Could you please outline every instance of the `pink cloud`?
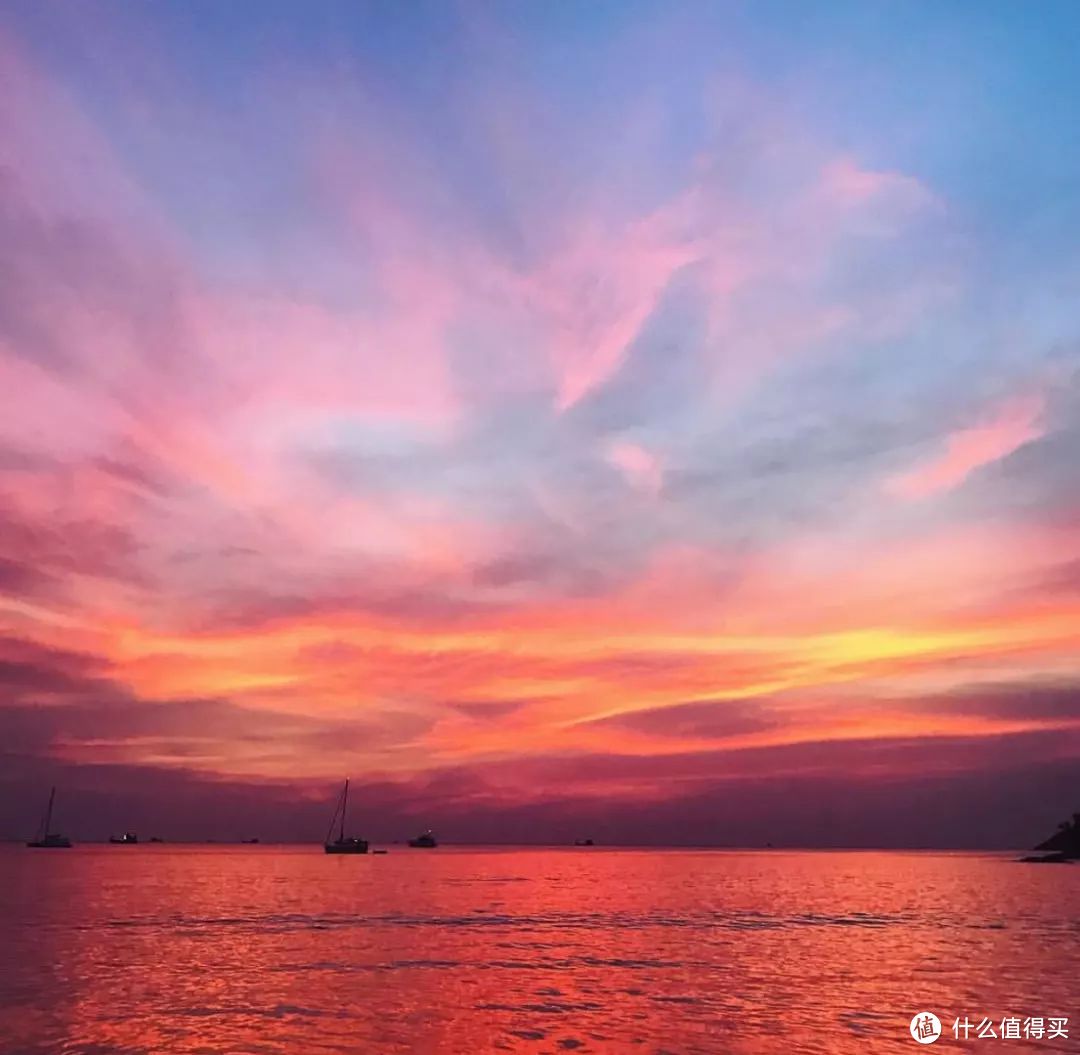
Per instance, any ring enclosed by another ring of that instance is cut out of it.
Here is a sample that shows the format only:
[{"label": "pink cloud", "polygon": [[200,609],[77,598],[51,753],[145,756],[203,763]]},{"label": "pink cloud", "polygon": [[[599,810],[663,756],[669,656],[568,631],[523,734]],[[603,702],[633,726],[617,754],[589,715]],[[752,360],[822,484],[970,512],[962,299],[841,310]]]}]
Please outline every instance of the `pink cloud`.
[{"label": "pink cloud", "polygon": [[909,501],[922,499],[954,489],[977,469],[1007,456],[1025,444],[1043,435],[1045,430],[1040,421],[1044,408],[1042,396],[1024,396],[1009,401],[980,424],[956,431],[946,437],[943,449],[909,470],[886,481],[885,490],[892,496]]},{"label": "pink cloud", "polygon": [[688,243],[681,243],[665,231],[662,217],[635,224],[616,236],[586,231],[531,282],[532,292],[549,323],[552,360],[560,378],[556,406],[564,411],[611,378],[619,369],[631,344],[659,303],[661,296],[677,270],[694,259],[698,251]]},{"label": "pink cloud", "polygon": [[827,164],[822,171],[820,189],[823,197],[843,206],[856,206],[890,195],[895,205],[906,204],[920,209],[936,200],[929,190],[917,179],[899,172],[874,170],[863,167],[850,157],[840,157]]},{"label": "pink cloud", "polygon": [[658,494],[663,484],[663,467],[659,458],[643,446],[629,441],[615,441],[608,446],[606,453],[607,460],[622,473],[626,480],[633,486],[654,495]]}]

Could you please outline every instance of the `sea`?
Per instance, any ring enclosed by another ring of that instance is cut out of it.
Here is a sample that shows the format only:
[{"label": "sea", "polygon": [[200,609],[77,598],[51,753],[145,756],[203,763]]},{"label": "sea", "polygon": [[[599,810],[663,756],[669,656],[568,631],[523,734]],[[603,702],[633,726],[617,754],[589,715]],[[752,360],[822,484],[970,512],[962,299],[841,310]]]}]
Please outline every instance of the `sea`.
[{"label": "sea", "polygon": [[326,856],[319,846],[174,846],[168,844],[41,850],[0,846],[0,1053],[319,1055],[342,1053],[735,1053],[910,1053],[920,1049],[911,1024],[938,1021],[938,1051],[1080,1051],[1080,865],[1022,865],[1015,854],[670,850],[583,848],[388,848],[386,855]]}]

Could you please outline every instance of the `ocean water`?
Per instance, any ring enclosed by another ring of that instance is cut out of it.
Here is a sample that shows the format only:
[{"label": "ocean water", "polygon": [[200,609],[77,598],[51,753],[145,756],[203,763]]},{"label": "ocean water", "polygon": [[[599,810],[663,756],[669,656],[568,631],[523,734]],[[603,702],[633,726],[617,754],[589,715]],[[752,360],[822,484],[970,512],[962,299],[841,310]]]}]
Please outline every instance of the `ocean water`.
[{"label": "ocean water", "polygon": [[[649,1053],[914,1052],[908,1024],[915,1011],[934,1011],[944,1024],[938,1051],[1080,1051],[1080,866],[1023,866],[1007,855],[900,853],[656,851],[591,849],[391,849],[386,856],[328,857],[317,847],[162,847],[0,848],[0,1051],[7,1053],[291,1053],[388,1052]],[[1068,1017],[1069,1039],[954,1041],[953,1020],[1008,1017]]]}]

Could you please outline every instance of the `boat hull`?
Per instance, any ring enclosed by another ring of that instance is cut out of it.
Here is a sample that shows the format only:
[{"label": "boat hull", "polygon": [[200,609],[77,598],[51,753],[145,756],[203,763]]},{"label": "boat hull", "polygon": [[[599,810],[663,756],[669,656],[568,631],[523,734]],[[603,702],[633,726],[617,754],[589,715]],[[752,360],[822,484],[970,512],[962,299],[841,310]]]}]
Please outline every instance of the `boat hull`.
[{"label": "boat hull", "polygon": [[326,854],[344,854],[348,855],[367,854],[369,849],[368,844],[365,840],[348,840],[324,844],[324,850]]},{"label": "boat hull", "polygon": [[50,848],[54,849],[71,848],[73,844],[70,840],[64,837],[50,838],[43,840],[33,840],[26,843],[28,848]]}]

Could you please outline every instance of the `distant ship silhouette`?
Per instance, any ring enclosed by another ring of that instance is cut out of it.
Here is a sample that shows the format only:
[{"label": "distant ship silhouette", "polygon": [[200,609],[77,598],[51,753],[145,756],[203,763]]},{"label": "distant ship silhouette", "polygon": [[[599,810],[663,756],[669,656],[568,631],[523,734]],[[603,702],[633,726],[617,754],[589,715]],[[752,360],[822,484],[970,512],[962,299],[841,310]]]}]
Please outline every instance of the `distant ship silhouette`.
[{"label": "distant ship silhouette", "polygon": [[1033,848],[1035,851],[1044,852],[1044,856],[1027,856],[1020,860],[1030,863],[1064,863],[1080,859],[1080,813],[1074,813],[1071,821],[1063,821],[1054,834]]},{"label": "distant ship silhouette", "polygon": [[131,831],[127,831],[121,836],[109,836],[109,843],[119,845],[135,845],[139,842],[137,834]]}]

